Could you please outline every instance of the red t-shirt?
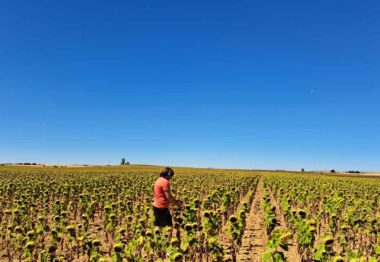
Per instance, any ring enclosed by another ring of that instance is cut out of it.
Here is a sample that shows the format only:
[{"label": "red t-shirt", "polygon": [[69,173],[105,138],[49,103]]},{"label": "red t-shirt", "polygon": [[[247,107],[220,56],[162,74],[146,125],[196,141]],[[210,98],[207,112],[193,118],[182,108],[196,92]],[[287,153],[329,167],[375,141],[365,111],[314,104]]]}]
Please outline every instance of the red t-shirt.
[{"label": "red t-shirt", "polygon": [[169,206],[169,199],[166,198],[164,191],[169,191],[170,193],[170,187],[169,180],[166,179],[162,177],[160,177],[156,180],[154,188],[154,206],[158,208],[168,208]]}]

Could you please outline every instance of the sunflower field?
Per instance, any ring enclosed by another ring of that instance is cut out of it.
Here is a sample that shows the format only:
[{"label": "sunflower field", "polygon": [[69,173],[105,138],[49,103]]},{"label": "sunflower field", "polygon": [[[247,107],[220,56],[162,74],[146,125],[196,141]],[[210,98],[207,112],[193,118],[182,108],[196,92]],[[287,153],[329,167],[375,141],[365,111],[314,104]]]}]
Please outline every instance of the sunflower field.
[{"label": "sunflower field", "polygon": [[156,228],[153,224],[153,186],[162,167],[129,165],[131,166],[57,167],[36,167],[6,166],[0,167],[0,261],[183,261],[380,261],[380,180],[375,178],[358,178],[305,174],[218,169],[175,168],[176,176],[170,181],[172,194],[183,203],[181,210],[171,205],[171,213],[173,217],[173,234],[169,239],[169,228]]}]

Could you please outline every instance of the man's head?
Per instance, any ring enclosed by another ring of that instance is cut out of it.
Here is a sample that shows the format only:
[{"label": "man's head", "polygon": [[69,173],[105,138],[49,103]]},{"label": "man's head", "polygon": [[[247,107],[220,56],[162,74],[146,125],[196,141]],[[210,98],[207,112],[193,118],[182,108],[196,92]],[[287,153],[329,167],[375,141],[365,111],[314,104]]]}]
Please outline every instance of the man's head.
[{"label": "man's head", "polygon": [[169,180],[174,176],[174,172],[171,168],[167,167],[165,169],[161,171],[160,176],[161,177],[162,177]]}]

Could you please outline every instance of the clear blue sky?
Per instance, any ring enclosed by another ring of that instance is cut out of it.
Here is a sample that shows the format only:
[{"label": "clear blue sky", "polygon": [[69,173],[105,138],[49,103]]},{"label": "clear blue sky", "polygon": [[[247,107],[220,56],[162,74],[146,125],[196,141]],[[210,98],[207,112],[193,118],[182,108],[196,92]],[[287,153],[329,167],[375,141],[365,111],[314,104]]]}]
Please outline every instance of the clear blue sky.
[{"label": "clear blue sky", "polygon": [[124,157],[133,163],[213,167],[227,167],[285,169],[339,169],[380,170],[380,1],[300,1],[219,1],[187,1],[2,1],[0,12],[0,162],[95,163],[114,164]]}]

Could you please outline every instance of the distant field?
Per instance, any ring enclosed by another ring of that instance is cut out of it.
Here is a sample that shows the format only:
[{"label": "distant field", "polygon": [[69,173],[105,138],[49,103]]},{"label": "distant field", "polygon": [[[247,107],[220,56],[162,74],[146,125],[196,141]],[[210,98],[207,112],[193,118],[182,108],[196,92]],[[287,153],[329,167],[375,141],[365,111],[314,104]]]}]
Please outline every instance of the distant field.
[{"label": "distant field", "polygon": [[171,208],[175,227],[173,237],[168,240],[168,229],[157,230],[153,225],[152,188],[162,167],[128,165],[130,166],[50,167],[0,166],[0,261],[224,261],[350,261],[380,261],[380,183],[379,174],[331,175],[322,175],[315,173],[254,171],[248,170],[174,168],[176,174],[171,183],[173,194],[184,202],[184,209]]}]

